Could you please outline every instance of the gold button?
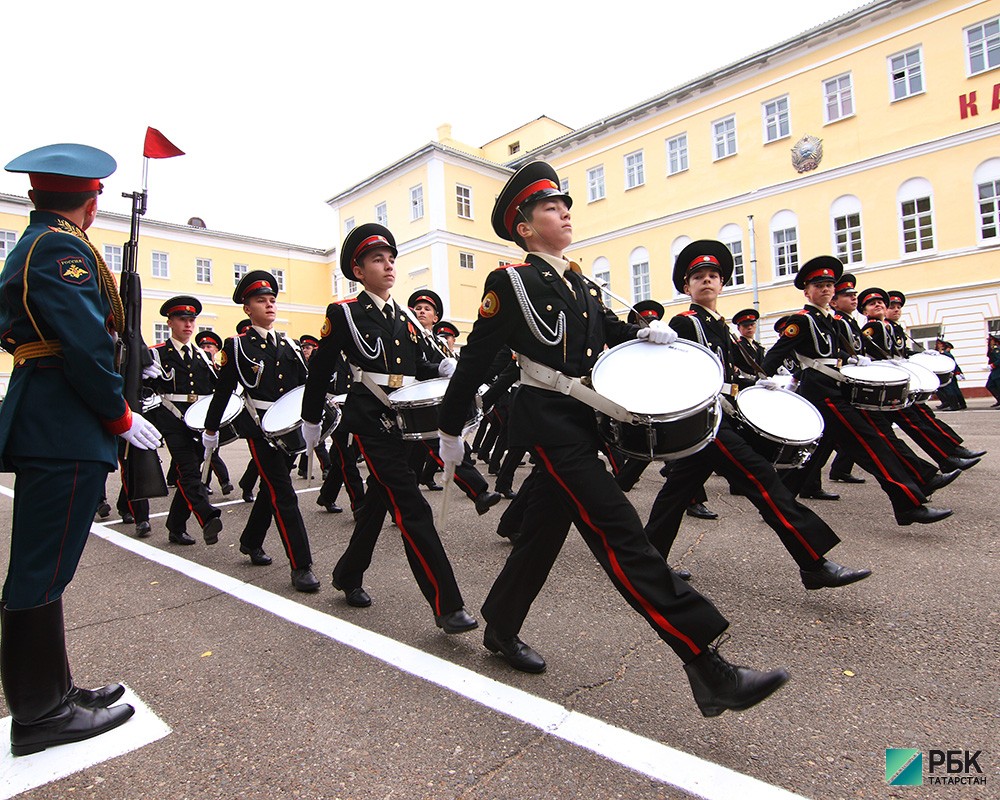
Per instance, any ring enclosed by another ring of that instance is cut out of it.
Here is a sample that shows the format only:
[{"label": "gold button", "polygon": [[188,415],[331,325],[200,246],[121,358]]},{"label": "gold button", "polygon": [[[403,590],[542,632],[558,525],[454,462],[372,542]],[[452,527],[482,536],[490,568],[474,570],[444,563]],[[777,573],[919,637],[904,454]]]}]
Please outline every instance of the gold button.
[{"label": "gold button", "polygon": [[586,352],[586,354],[589,358],[592,354],[592,349],[590,348],[588,348]]},{"label": "gold button", "polygon": [[261,348],[264,349],[266,348],[266,344],[265,343],[261,343]]},{"label": "gold button", "polygon": [[396,357],[396,363],[399,364],[401,364],[401,358]]},{"label": "gold button", "polygon": [[552,311],[553,309],[552,305],[547,305],[546,308],[547,311]]},{"label": "gold button", "polygon": [[590,289],[590,293],[592,296],[596,296],[597,294],[597,292],[594,288]]},{"label": "gold button", "polygon": [[588,316],[588,312],[584,311],[582,314],[584,318],[587,318]]},{"label": "gold button", "polygon": [[[282,379],[283,377],[283,375],[282,374],[278,374],[278,379]],[[588,350],[588,355],[590,354]]]},{"label": "gold button", "polygon": [[398,346],[400,345],[400,341],[397,339],[398,340],[393,340],[395,341],[395,345]]}]

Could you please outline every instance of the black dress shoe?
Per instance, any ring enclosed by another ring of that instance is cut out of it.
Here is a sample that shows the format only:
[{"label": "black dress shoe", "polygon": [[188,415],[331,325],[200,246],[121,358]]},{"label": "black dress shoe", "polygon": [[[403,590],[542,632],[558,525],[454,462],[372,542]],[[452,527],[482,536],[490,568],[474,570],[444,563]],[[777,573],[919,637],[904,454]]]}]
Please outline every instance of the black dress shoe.
[{"label": "black dress shoe", "polygon": [[93,709],[98,708],[106,708],[112,705],[120,699],[124,693],[124,686],[117,683],[93,690],[72,686],[66,698],[67,702],[73,703],[80,707]]},{"label": "black dress shoe", "polygon": [[252,503],[255,501],[255,497],[252,491],[242,491],[242,500],[246,503]]},{"label": "black dress shoe", "polygon": [[969,469],[979,463],[982,458],[965,458],[953,456],[942,461],[939,466],[942,472],[955,470],[956,469],[964,471]]},{"label": "black dress shoe", "polygon": [[347,604],[353,607],[364,608],[372,605],[372,599],[365,590],[361,587],[350,589],[342,589],[335,579],[333,581],[333,586],[336,590],[344,592]]},{"label": "black dress shoe", "polygon": [[111,512],[111,506],[106,502],[101,502],[97,508],[97,512],[98,516],[102,519],[107,519]]},{"label": "black dress shoe", "polygon": [[924,493],[928,498],[936,491],[950,484],[962,474],[961,470],[957,469],[946,473],[939,472],[931,478],[923,488]]},{"label": "black dress shoe", "polygon": [[681,567],[669,567],[675,576],[682,580],[686,582],[690,581],[692,577],[692,573],[688,569]]},{"label": "black dress shoe", "polygon": [[221,490],[223,495],[227,495],[231,494],[234,490],[234,486],[230,483],[225,483],[227,484],[222,485]]},{"label": "black dress shoe", "polygon": [[121,520],[123,524],[135,524],[135,518],[133,514],[129,513],[124,513]]},{"label": "black dress shoe", "polygon": [[847,585],[864,579],[870,576],[871,571],[867,569],[854,569],[843,566],[829,560],[825,560],[816,569],[810,570],[800,569],[801,580],[806,589],[811,590],[823,588],[833,588]]},{"label": "black dress shoe", "polygon": [[195,540],[184,531],[175,532],[173,531],[168,531],[168,540],[172,543],[182,545],[191,545],[195,544]]},{"label": "black dress shoe", "polygon": [[317,505],[321,506],[326,512],[336,514],[342,513],[343,509],[334,503],[319,499],[317,499]]},{"label": "black dress shoe", "polygon": [[715,648],[707,648],[695,659],[684,666],[690,682],[694,698],[703,716],[708,717],[717,716],[727,710],[745,710],[766,698],[783,685],[790,677],[786,670],[759,671],[743,666],[732,665],[725,661]]},{"label": "black dress shoe", "polygon": [[702,503],[695,503],[688,506],[686,510],[686,514],[692,517],[709,520],[714,520],[719,518],[719,515],[709,509]]},{"label": "black dress shoe", "polygon": [[954,512],[950,509],[940,509],[922,505],[917,508],[897,513],[896,518],[897,524],[901,526],[907,526],[913,523],[924,524],[929,524],[937,522],[951,516]]},{"label": "black dress shoe", "polygon": [[272,564],[272,559],[261,547],[251,548],[241,544],[239,549],[242,554],[249,556],[252,564],[256,566],[266,566]]},{"label": "black dress shoe", "polygon": [[432,491],[439,491],[444,490],[442,486],[437,484],[433,479],[422,484],[429,490]]},{"label": "black dress shoe", "polygon": [[829,476],[831,481],[849,484],[862,484],[866,482],[864,478],[857,477],[849,473],[844,474],[831,472]]},{"label": "black dress shoe", "polygon": [[512,668],[525,672],[535,674],[543,673],[546,668],[546,662],[538,653],[519,639],[516,635],[507,637],[498,636],[488,624],[484,633],[484,645],[490,652],[500,655]]},{"label": "black dress shoe", "polygon": [[956,448],[953,452],[953,456],[960,458],[971,459],[980,459],[987,454],[988,451],[984,450],[980,451],[973,451],[963,446]]},{"label": "black dress shoe", "polygon": [[293,586],[297,591],[310,593],[320,590],[320,583],[313,573],[310,567],[305,567],[291,570],[291,581]]},{"label": "black dress shoe", "polygon": [[51,714],[38,722],[27,725],[11,720],[11,753],[15,756],[23,756],[39,752],[49,747],[85,740],[111,730],[126,722],[135,713],[132,705],[124,704],[109,708],[89,708],[65,702]]},{"label": "black dress shoe", "polygon": [[466,609],[462,608],[442,615],[435,615],[435,624],[447,634],[455,634],[462,633],[477,628],[479,624],[477,620],[467,613]]},{"label": "black dress shoe", "polygon": [[502,498],[508,500],[514,500],[517,496],[517,492],[510,490],[499,490],[498,488],[497,492]]},{"label": "black dress shoe", "polygon": [[475,498],[474,503],[476,510],[479,515],[484,515],[488,510],[501,501],[501,496],[498,492],[492,491],[484,491]]},{"label": "black dress shoe", "polygon": [[821,489],[821,490],[814,492],[804,492],[799,495],[801,498],[818,500],[835,501],[841,499],[839,494],[829,492]]},{"label": "black dress shoe", "polygon": [[207,496],[208,495],[213,495],[214,491],[211,487],[206,485],[205,488]]},{"label": "black dress shoe", "polygon": [[135,528],[135,534],[137,538],[148,538],[151,534],[151,527],[149,521],[143,521],[145,522],[138,523]]},{"label": "black dress shoe", "polygon": [[223,523],[220,517],[214,517],[206,522],[202,530],[204,542],[208,545],[212,545],[218,543],[219,535],[223,528]]}]

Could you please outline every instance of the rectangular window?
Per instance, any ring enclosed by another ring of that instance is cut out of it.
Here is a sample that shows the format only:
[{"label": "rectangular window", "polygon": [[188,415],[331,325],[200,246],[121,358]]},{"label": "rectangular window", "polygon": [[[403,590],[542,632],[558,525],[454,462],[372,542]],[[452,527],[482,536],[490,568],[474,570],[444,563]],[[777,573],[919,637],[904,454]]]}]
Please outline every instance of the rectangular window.
[{"label": "rectangular window", "polygon": [[166,341],[170,336],[170,329],[166,323],[157,322],[153,324],[154,340],[153,344],[160,344]]},{"label": "rectangular window", "polygon": [[387,208],[386,203],[382,202],[375,206],[375,219],[376,223],[388,227]]},{"label": "rectangular window", "polygon": [[348,280],[348,294],[353,296],[359,292],[359,283],[354,280]]},{"label": "rectangular window", "polygon": [[790,133],[790,125],[789,102],[787,96],[764,103],[763,108],[764,141],[767,143],[788,137]]},{"label": "rectangular window", "polygon": [[210,259],[196,258],[196,282],[201,283],[212,283],[212,262]]},{"label": "rectangular window", "polygon": [[935,351],[935,341],[942,335],[942,330],[940,325],[912,326],[908,331],[909,337],[915,342],[923,346],[925,350]]},{"label": "rectangular window", "polygon": [[798,272],[799,266],[799,261],[797,239],[797,229],[793,227],[774,231],[772,237],[774,256],[775,274],[779,277],[791,276]]},{"label": "rectangular window", "polygon": [[915,253],[933,249],[934,245],[933,234],[933,226],[930,196],[902,202],[901,207],[901,217],[903,232],[903,247],[905,253]]},{"label": "rectangular window", "polygon": [[240,281],[248,272],[248,265],[246,264],[234,263],[233,268],[234,282],[234,286],[238,285]]},{"label": "rectangular window", "polygon": [[634,153],[626,155],[624,159],[625,173],[625,188],[630,189],[644,184],[644,174],[643,151],[639,151]]},{"label": "rectangular window", "polygon": [[355,227],[356,223],[354,217],[350,217],[345,219],[344,224],[344,229],[345,235],[351,231]]},{"label": "rectangular window", "polygon": [[588,202],[592,202],[602,199],[606,196],[605,190],[604,167],[601,165],[587,170],[588,196]]},{"label": "rectangular window", "polygon": [[152,277],[169,279],[169,254],[162,252],[155,251],[152,253],[151,272]]},{"label": "rectangular window", "polygon": [[[595,282],[602,287],[610,288],[610,272],[609,270],[595,272],[593,277]],[[606,288],[602,288],[602,299],[605,305],[610,305],[611,301],[611,297],[607,293]]]},{"label": "rectangular window", "polygon": [[15,231],[5,230],[0,230],[0,260],[5,260],[8,253],[12,250],[16,243],[17,239],[17,234]]},{"label": "rectangular window", "polygon": [[977,188],[978,192],[980,235],[983,240],[987,240],[1000,238],[1000,180],[994,180],[979,184]]},{"label": "rectangular window", "polygon": [[286,289],[285,278],[285,269],[275,269],[271,271],[275,278],[277,283],[278,291],[283,293]]},{"label": "rectangular window", "polygon": [[122,246],[105,244],[103,247],[103,257],[110,270],[115,273],[121,273],[123,265],[123,250]]},{"label": "rectangular window", "polygon": [[509,155],[514,155],[521,151],[520,145],[519,141],[507,145],[508,147]]},{"label": "rectangular window", "polygon": [[680,135],[667,140],[668,175],[673,175],[688,169],[688,145],[686,133]]},{"label": "rectangular window", "polygon": [[569,193],[570,182],[568,178],[560,178],[560,190],[564,193]]},{"label": "rectangular window", "polygon": [[472,219],[472,188],[458,184],[456,186],[456,193],[457,213],[460,218],[468,219]]},{"label": "rectangular window", "polygon": [[463,252],[459,252],[459,264],[460,268],[471,270],[475,268],[475,258],[473,253]]},{"label": "rectangular window", "polygon": [[498,267],[503,268],[511,265],[515,262],[508,261],[502,259],[498,261]]},{"label": "rectangular window", "polygon": [[734,155],[737,151],[736,127],[735,116],[731,116],[712,123],[713,139],[713,151],[716,160]]},{"label": "rectangular window", "polygon": [[640,262],[632,265],[632,288],[633,302],[651,299],[649,267],[648,262]]},{"label": "rectangular window", "polygon": [[728,242],[724,242],[733,255],[734,267],[732,275],[726,286],[735,286],[744,285],[746,281],[742,244],[743,243],[739,240]]},{"label": "rectangular window", "polygon": [[966,35],[969,70],[969,75],[975,75],[992,69],[1000,65],[1000,16],[998,16],[966,29]]},{"label": "rectangular window", "polygon": [[424,204],[422,183],[410,189],[410,199],[411,221],[418,220],[424,216]]},{"label": "rectangular window", "polygon": [[833,219],[835,247],[836,254],[845,266],[862,263],[863,259],[861,222],[859,213],[850,213]]},{"label": "rectangular window", "polygon": [[825,111],[826,122],[832,122],[854,115],[852,79],[850,74],[846,74],[824,81]]},{"label": "rectangular window", "polygon": [[923,92],[922,61],[922,53],[919,47],[912,50],[890,57],[888,61],[892,101],[900,100]]}]

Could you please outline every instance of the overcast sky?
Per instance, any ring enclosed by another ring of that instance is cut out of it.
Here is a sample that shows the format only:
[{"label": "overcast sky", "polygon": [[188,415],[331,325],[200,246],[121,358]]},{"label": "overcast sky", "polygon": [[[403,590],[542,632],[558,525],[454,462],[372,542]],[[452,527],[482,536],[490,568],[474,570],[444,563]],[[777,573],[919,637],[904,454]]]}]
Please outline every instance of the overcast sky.
[{"label": "overcast sky", "polygon": [[[0,163],[40,145],[72,140],[100,147],[115,156],[120,168],[106,183],[101,207],[127,214],[131,205],[120,194],[141,188],[142,146],[147,124],[157,128],[188,155],[150,162],[148,218],[182,224],[192,216],[201,216],[212,229],[324,248],[340,245],[326,199],[436,138],[437,125],[450,122],[455,139],[477,146],[543,114],[571,127],[581,127],[802,32],[862,5],[858,0],[811,3],[794,0],[692,2],[621,0],[595,3],[375,2],[284,2],[270,4],[179,0],[157,3],[48,0],[42,8],[26,2],[5,3],[3,56],[6,96]],[[25,196],[28,187],[23,175],[0,173],[0,192]]]}]

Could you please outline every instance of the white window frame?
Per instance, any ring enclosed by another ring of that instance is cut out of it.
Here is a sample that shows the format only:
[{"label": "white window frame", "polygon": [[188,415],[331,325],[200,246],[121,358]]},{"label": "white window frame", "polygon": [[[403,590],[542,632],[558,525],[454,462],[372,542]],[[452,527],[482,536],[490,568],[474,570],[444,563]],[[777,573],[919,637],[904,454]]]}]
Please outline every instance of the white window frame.
[{"label": "white window frame", "polygon": [[587,170],[587,188],[588,202],[595,202],[606,198],[606,190],[604,168],[603,163]]},{"label": "white window frame", "polygon": [[564,177],[560,179],[560,191],[567,194],[569,194],[570,182],[568,177]]},{"label": "white window frame", "polygon": [[410,201],[411,221],[416,221],[424,217],[424,208],[423,187],[421,183],[410,188]]},{"label": "white window frame", "polygon": [[[926,89],[924,83],[922,45],[888,56],[887,63],[890,102],[894,103],[924,93]],[[897,95],[897,87],[901,88],[902,93]],[[914,83],[918,84],[914,89]]]},{"label": "white window frame", "polygon": [[712,123],[713,147],[712,145],[713,160],[717,161],[734,156],[738,153],[738,143],[735,113]]},{"label": "white window frame", "polygon": [[17,231],[7,230],[0,230],[0,260],[5,260],[7,256],[16,244],[18,237]]},{"label": "white window frame", "polygon": [[286,291],[285,270],[282,268],[270,270],[276,280],[278,293]]},{"label": "white window frame", "polygon": [[668,177],[689,170],[689,155],[688,148],[687,133],[685,132],[666,140],[667,162],[667,171]]},{"label": "white window frame", "polygon": [[153,251],[151,254],[151,277],[161,279],[170,279],[169,257],[169,253],[161,251]]},{"label": "white window frame", "polygon": [[345,219],[344,222],[344,231],[345,235],[349,233],[356,225],[355,219],[353,216]]},{"label": "white window frame", "polygon": [[375,204],[374,212],[375,222],[383,226],[388,227],[387,205],[385,201]]},{"label": "white window frame", "polygon": [[610,306],[612,299],[607,292],[610,288],[611,284],[611,266],[609,260],[603,256],[595,257],[592,267],[592,277],[597,284],[602,287],[602,299],[605,305]]},{"label": "white window frame", "polygon": [[238,285],[240,281],[246,275],[249,270],[249,264],[235,263],[233,265],[234,287]]},{"label": "white window frame", "polygon": [[644,185],[644,151],[640,150],[624,155],[625,187],[626,191]]},{"label": "white window frame", "polygon": [[645,247],[636,247],[629,256],[632,304],[647,300],[652,299],[650,272],[649,253]]},{"label": "white window frame", "polygon": [[772,256],[772,268],[775,281],[787,280],[797,273],[801,265],[799,242],[799,225],[797,215],[788,209],[775,213],[770,222],[769,228]]},{"label": "white window frame", "polygon": [[458,217],[462,219],[473,219],[473,192],[471,187],[463,184],[456,184],[456,212]]},{"label": "white window frame", "polygon": [[997,244],[1000,240],[1000,158],[991,158],[979,165],[974,173],[974,185],[977,228],[977,236],[979,244]]},{"label": "white window frame", "polygon": [[762,125],[763,139],[766,144],[789,138],[791,134],[790,109],[789,97],[787,94],[762,103]]},{"label": "white window frame", "polygon": [[348,280],[347,294],[352,296],[357,294],[360,290],[358,281],[352,279]]},{"label": "white window frame", "polygon": [[746,284],[746,266],[743,251],[743,231],[737,224],[727,224],[720,230],[718,239],[726,245],[733,257],[734,267],[732,275],[725,285],[727,287],[739,287]]},{"label": "white window frame", "polygon": [[169,326],[164,322],[153,322],[153,343],[154,345],[163,343],[170,338],[171,332]]},{"label": "white window frame", "polygon": [[460,269],[475,270],[475,254],[467,251],[459,251],[459,265]]},{"label": "white window frame", "polygon": [[[936,251],[936,228],[934,216],[934,207],[932,186],[926,178],[911,178],[902,184],[897,193],[897,210],[899,222],[899,243],[901,258],[919,257]],[[913,240],[915,245],[912,249],[908,249],[908,238]]]},{"label": "white window frame", "polygon": [[[965,28],[964,33],[968,75],[970,77],[984,73],[1000,67],[1000,14]],[[977,68],[975,62],[978,57],[983,63]]]},{"label": "white window frame", "polygon": [[120,274],[123,267],[123,248],[121,245],[103,244],[103,257],[108,267],[113,273]]},{"label": "white window frame", "polygon": [[855,115],[853,91],[853,77],[851,72],[846,72],[823,81],[824,105],[824,117],[826,124],[828,124],[849,118]]},{"label": "white window frame", "polygon": [[212,284],[212,260],[207,258],[196,258],[195,269],[195,279],[196,283],[205,284]]}]

